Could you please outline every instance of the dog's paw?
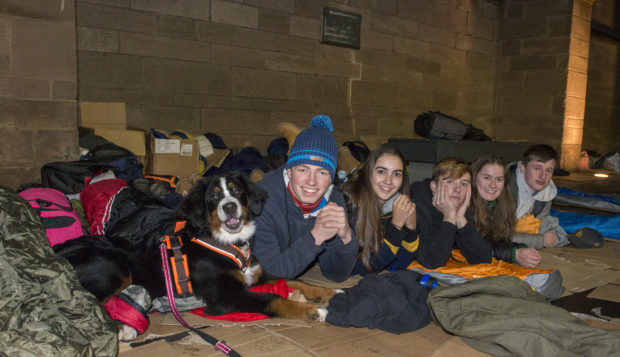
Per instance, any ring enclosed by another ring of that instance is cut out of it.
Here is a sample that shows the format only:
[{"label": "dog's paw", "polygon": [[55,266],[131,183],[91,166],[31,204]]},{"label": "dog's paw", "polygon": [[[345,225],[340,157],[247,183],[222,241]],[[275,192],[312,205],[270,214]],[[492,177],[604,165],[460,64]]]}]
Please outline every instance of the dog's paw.
[{"label": "dog's paw", "polygon": [[247,286],[251,286],[255,284],[259,280],[262,275],[263,271],[261,266],[257,264],[255,264],[248,268],[243,274],[245,283]]},{"label": "dog's paw", "polygon": [[320,322],[324,322],[326,319],[327,313],[328,315],[328,310],[324,308],[317,308],[317,312],[319,316],[318,317],[318,321]]},{"label": "dog's paw", "polygon": [[334,289],[335,294],[338,294],[345,293],[345,291],[341,289]]},{"label": "dog's paw", "polygon": [[118,333],[118,337],[119,341],[127,342],[132,340],[136,338],[138,334],[137,330],[132,327],[128,326],[129,325],[121,324],[123,325],[119,325]]}]

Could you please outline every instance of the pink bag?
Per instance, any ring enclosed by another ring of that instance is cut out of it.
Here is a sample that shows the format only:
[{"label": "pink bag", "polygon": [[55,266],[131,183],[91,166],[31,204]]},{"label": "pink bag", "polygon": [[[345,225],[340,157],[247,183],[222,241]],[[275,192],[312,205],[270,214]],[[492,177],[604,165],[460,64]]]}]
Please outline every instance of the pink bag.
[{"label": "pink bag", "polygon": [[51,246],[62,243],[70,239],[76,238],[85,234],[79,217],[76,211],[74,210],[65,194],[57,190],[50,188],[31,188],[19,192],[19,195],[29,203],[34,208],[41,219]]}]

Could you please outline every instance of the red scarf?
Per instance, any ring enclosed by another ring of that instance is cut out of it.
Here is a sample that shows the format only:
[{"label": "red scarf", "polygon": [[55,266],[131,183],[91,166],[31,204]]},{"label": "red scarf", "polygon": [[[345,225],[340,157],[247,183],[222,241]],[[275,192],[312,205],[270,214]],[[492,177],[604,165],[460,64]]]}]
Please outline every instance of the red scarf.
[{"label": "red scarf", "polygon": [[313,204],[310,205],[304,204],[297,199],[291,189],[290,183],[288,186],[288,191],[290,195],[296,204],[301,209],[303,214],[307,214],[311,212],[318,207],[318,206],[321,202],[321,200],[319,200]]}]

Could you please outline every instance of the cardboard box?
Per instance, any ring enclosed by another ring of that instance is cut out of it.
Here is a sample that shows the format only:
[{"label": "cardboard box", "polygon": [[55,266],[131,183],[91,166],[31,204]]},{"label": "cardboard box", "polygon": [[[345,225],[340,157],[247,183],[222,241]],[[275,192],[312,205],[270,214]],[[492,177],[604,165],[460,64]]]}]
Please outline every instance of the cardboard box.
[{"label": "cardboard box", "polygon": [[102,137],[117,145],[127,149],[134,153],[144,165],[146,162],[146,133],[139,130],[122,130],[110,129],[94,128],[94,134]]},{"label": "cardboard box", "polygon": [[195,139],[158,139],[149,133],[148,143],[147,162],[147,173],[158,175],[174,175],[180,177],[188,177],[195,173],[199,173],[199,148]]},{"label": "cardboard box", "polygon": [[123,130],[127,128],[126,119],[126,110],[125,103],[87,102],[81,102],[80,105],[81,120],[80,125],[86,127]]}]

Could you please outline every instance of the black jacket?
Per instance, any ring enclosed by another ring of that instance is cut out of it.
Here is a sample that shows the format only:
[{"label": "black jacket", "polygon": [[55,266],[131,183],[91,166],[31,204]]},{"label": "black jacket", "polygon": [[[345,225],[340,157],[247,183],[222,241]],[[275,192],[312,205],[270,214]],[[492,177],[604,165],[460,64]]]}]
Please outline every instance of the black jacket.
[{"label": "black jacket", "polygon": [[477,230],[469,213],[466,214],[467,224],[458,230],[454,224],[443,221],[443,214],[432,205],[432,192],[430,188],[430,179],[426,179],[420,182],[414,182],[411,186],[412,200],[416,205],[418,229],[420,233],[420,246],[418,250],[417,260],[427,269],[434,269],[445,266],[451,254],[452,247],[459,249],[469,264],[491,263],[492,257],[492,251],[491,244],[483,238]]}]

